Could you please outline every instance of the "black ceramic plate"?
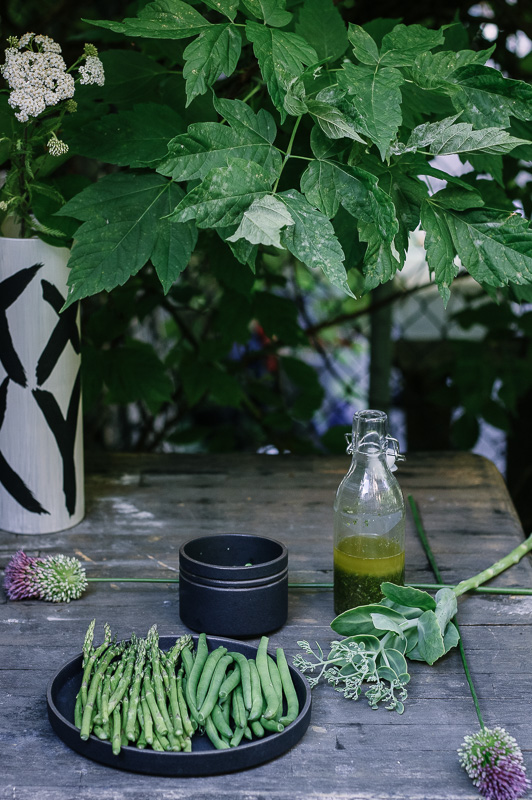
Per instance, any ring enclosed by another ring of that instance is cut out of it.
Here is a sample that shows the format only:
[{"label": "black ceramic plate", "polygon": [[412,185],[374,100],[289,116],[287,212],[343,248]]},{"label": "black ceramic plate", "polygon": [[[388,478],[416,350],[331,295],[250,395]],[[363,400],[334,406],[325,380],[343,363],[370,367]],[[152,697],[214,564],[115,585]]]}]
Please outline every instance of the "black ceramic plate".
[{"label": "black ceramic plate", "polygon": [[[300,673],[290,666],[291,673],[299,700],[300,712],[296,720],[279,733],[272,733],[254,741],[243,740],[241,744],[228,750],[215,750],[206,735],[195,734],[192,740],[192,752],[159,752],[148,749],[141,750],[131,746],[123,746],[118,756],[113,755],[111,744],[92,735],[85,742],[80,738],[79,731],[74,725],[74,710],[75,698],[81,684],[82,672],[82,653],[61,668],[51,681],[47,691],[48,714],[52,727],[64,743],[83,756],[115,768],[141,773],[164,776],[198,776],[237,771],[261,764],[285,753],[302,738],[310,722],[311,704],[310,688]],[[255,647],[236,640],[208,636],[207,640],[211,650],[223,644],[229,650],[240,652],[248,658],[254,658],[257,652]],[[175,643],[175,637],[160,636],[161,649],[168,649]]]}]

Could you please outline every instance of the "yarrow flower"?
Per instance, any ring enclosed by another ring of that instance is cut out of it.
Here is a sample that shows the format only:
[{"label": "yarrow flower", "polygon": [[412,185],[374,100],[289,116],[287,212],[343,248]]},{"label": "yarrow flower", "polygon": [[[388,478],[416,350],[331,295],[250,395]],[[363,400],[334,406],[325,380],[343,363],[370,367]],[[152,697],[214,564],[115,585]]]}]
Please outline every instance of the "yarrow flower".
[{"label": "yarrow flower", "polygon": [[12,558],[5,569],[4,585],[8,598],[12,600],[36,599],[54,602],[68,602],[79,599],[88,586],[85,571],[78,559],[67,557],[61,554],[44,557],[30,557],[20,549]]},{"label": "yarrow flower", "polygon": [[68,152],[69,148],[67,144],[53,135],[47,143],[47,147],[50,155],[55,156],[60,156],[65,154]]},{"label": "yarrow flower", "polygon": [[489,800],[516,800],[524,795],[530,785],[526,772],[521,751],[515,739],[499,726],[492,729],[484,728],[475,734],[466,736],[458,752],[460,763],[482,795]]},{"label": "yarrow flower", "polygon": [[[8,101],[12,108],[18,109],[14,116],[21,122],[26,122],[31,117],[37,117],[47,108],[73,96],[74,92],[74,77],[66,72],[66,65],[61,55],[61,47],[47,36],[36,36],[32,33],[27,33],[19,39],[18,47],[10,46],[5,51],[5,64],[0,67],[0,71],[7,82],[11,91]],[[38,49],[25,49],[34,46]]]},{"label": "yarrow flower", "polygon": [[85,63],[79,67],[79,72],[81,76],[80,83],[85,85],[96,84],[100,86],[104,86],[105,78],[103,65],[100,59],[94,55],[87,55]]}]

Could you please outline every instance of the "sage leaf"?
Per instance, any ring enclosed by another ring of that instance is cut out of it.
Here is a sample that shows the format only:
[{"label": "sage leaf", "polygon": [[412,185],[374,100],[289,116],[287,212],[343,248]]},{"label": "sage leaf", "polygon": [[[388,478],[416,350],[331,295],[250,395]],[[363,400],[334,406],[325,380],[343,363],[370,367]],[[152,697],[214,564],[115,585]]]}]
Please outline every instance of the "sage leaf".
[{"label": "sage leaf", "polygon": [[428,610],[434,610],[436,607],[436,600],[428,593],[412,587],[399,586],[389,582],[383,582],[380,587],[384,596],[401,605]]},{"label": "sage leaf", "polygon": [[367,634],[374,635],[376,629],[372,619],[372,614],[383,614],[390,620],[395,621],[398,625],[406,622],[405,618],[400,614],[392,609],[386,608],[379,604],[371,604],[350,609],[337,616],[331,623],[332,630],[341,635],[349,637],[356,635]]},{"label": "sage leaf", "polygon": [[[433,611],[425,611],[418,620],[418,650],[422,660],[431,665],[445,653],[445,648],[442,635],[435,612]],[[407,655],[412,658],[411,653],[407,651]]]},{"label": "sage leaf", "polygon": [[457,601],[456,596],[452,590],[448,588],[442,588],[435,594],[436,606],[435,615],[439,625],[442,635],[444,635],[448,625],[451,620],[457,613]]},{"label": "sage leaf", "polygon": [[226,240],[232,242],[244,238],[253,244],[263,244],[283,248],[280,239],[280,231],[287,226],[294,225],[294,221],[284,203],[269,194],[255,200],[244,213],[242,219],[235,233]]}]

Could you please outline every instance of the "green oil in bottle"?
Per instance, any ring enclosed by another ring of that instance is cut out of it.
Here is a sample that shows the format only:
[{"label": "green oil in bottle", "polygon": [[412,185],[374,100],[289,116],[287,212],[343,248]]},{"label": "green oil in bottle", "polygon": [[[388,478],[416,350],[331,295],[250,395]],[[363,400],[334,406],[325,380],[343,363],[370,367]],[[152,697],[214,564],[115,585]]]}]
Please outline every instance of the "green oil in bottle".
[{"label": "green oil in bottle", "polygon": [[380,587],[381,583],[387,581],[400,585],[404,584],[405,562],[405,554],[398,542],[380,535],[373,536],[369,535],[354,535],[343,538],[334,549],[334,603],[335,613],[339,614],[353,607],[379,602],[383,597]]}]

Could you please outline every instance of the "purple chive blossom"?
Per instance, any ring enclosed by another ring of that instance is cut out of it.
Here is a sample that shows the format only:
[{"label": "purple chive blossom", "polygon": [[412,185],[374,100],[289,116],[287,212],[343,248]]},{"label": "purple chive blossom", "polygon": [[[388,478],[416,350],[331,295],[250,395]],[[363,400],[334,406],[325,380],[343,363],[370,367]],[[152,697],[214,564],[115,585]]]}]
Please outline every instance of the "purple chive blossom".
[{"label": "purple chive blossom", "polygon": [[49,556],[44,558],[29,557],[21,549],[12,557],[5,570],[4,586],[9,600],[38,599],[53,602],[67,602],[80,597],[88,586],[85,571],[77,559],[67,557],[61,554]]},{"label": "purple chive blossom", "polygon": [[523,757],[516,740],[500,727],[491,729],[485,728],[473,735],[466,736],[458,752],[461,765],[479,790],[480,794],[489,800],[515,800],[524,796],[530,784],[526,776],[526,768],[523,763]]},{"label": "purple chive blossom", "polygon": [[36,568],[37,559],[26,555],[21,549],[11,559],[5,570],[4,585],[7,595],[10,600],[17,600],[39,598],[41,595],[38,583],[38,574]]}]

